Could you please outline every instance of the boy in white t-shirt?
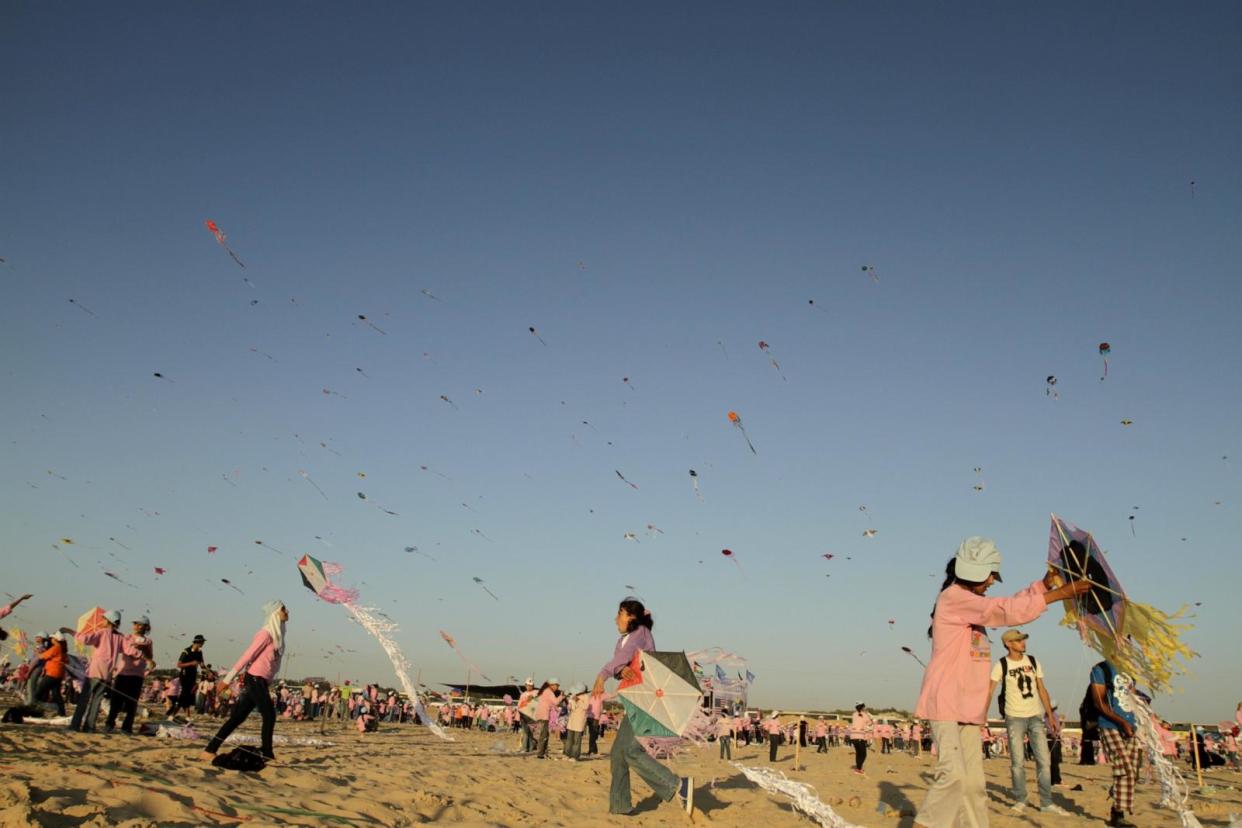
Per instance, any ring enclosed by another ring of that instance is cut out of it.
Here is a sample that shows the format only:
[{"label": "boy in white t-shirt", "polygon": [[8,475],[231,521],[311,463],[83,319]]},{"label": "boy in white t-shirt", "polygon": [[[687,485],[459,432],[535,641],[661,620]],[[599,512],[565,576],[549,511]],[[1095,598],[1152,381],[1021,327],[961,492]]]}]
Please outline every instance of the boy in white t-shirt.
[{"label": "boy in white t-shirt", "polygon": [[1043,671],[1036,660],[1026,654],[1026,641],[1029,636],[1015,628],[1003,633],[1002,639],[1008,653],[993,665],[988,699],[1000,684],[999,711],[1004,718],[1008,737],[1011,768],[1012,791],[1015,802],[1010,811],[1019,814],[1026,810],[1027,793],[1024,760],[1024,739],[1028,739],[1035,758],[1040,799],[1039,811],[1061,815],[1069,814],[1053,803],[1051,796],[1051,763],[1043,713],[1053,707],[1043,681]]}]

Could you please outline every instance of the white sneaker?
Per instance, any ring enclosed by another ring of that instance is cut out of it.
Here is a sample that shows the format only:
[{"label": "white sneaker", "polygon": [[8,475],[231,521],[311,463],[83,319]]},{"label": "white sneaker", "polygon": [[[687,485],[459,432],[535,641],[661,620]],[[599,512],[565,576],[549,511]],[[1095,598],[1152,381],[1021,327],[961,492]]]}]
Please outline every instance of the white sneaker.
[{"label": "white sneaker", "polygon": [[1008,809],[1011,814],[1018,815],[1025,814],[1027,807],[1026,803],[1017,803]]},{"label": "white sneaker", "polygon": [[1072,814],[1056,804],[1050,804],[1039,809],[1041,813],[1051,814],[1061,816],[1072,816]]}]

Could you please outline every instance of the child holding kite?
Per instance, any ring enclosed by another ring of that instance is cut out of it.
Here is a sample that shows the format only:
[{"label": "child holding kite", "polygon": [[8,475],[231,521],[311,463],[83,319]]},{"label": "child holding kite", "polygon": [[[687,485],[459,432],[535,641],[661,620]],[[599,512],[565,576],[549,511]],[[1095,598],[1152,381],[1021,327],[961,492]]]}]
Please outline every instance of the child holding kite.
[{"label": "child holding kite", "polygon": [[985,598],[984,594],[1000,577],[1001,554],[992,540],[976,536],[965,539],[946,567],[946,577],[931,615],[932,656],[926,668],[915,716],[930,721],[937,754],[936,775],[914,822],[923,828],[949,828],[962,822],[985,828],[988,824],[988,802],[982,763],[981,725],[985,725],[989,700],[991,653],[986,628],[1021,625],[1036,619],[1054,602],[1077,596],[1091,589],[1087,581],[1077,581],[1052,589],[1058,579],[1053,571],[1010,598]]},{"label": "child holding kite", "polygon": [[261,755],[267,759],[274,759],[273,746],[273,735],[276,716],[269,685],[279,671],[285,647],[285,631],[289,613],[282,601],[272,601],[263,605],[265,624],[255,635],[251,644],[221,681],[221,690],[229,685],[239,673],[244,673],[243,690],[237,698],[230,717],[210,741],[200,759],[211,761],[225,740],[248,716],[257,707],[261,716]]},{"label": "child holding kite", "polygon": [[[633,810],[629,774],[632,767],[663,801],[670,801],[677,796],[688,815],[693,813],[693,778],[681,778],[650,756],[639,743],[627,715],[618,727],[611,752],[611,785],[609,801],[609,813],[628,816]],[[638,677],[629,665],[639,651],[650,652],[655,650],[652,615],[638,599],[626,598],[620,602],[615,620],[616,628],[621,635],[614,649],[614,656],[600,669],[591,692],[593,697],[602,697],[608,678],[632,680]]]}]

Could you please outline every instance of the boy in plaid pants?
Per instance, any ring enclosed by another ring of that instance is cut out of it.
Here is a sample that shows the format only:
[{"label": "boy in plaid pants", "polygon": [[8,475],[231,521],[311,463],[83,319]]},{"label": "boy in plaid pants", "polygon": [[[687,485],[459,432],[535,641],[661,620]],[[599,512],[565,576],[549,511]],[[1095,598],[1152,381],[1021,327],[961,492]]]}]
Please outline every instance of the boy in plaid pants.
[{"label": "boy in plaid pants", "polygon": [[1125,821],[1125,814],[1133,812],[1133,797],[1137,779],[1141,747],[1134,735],[1135,718],[1132,714],[1121,709],[1117,702],[1112,680],[1119,671],[1109,662],[1105,661],[1094,665],[1090,675],[1090,695],[1099,713],[1099,728],[1100,740],[1112,769],[1113,782],[1112,795],[1113,802],[1108,825],[1114,828],[1132,828],[1132,823]]}]

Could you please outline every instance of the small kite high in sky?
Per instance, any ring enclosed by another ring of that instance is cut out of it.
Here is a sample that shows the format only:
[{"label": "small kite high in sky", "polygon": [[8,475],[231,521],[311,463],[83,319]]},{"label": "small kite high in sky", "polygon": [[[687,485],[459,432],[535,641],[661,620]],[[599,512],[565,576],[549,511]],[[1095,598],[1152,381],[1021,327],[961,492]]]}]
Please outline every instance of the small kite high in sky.
[{"label": "small kite high in sky", "polygon": [[358,314],[357,319],[361,321],[374,330],[382,335],[386,335],[386,332],[377,326],[364,314]]},{"label": "small kite high in sky", "polygon": [[639,487],[635,484],[626,479],[624,475],[618,470],[614,470],[615,473],[620,480],[633,489],[637,490]]},{"label": "small kite high in sky", "polygon": [[298,469],[298,474],[318,491],[326,502],[329,499],[323,491],[313,480],[305,470]]},{"label": "small kite high in sky", "polygon": [[483,579],[476,576],[471,579],[478,585],[490,596],[496,601],[500,600],[486,585]]},{"label": "small kite high in sky", "polygon": [[69,298],[68,302],[74,305],[92,317],[96,317],[96,314],[84,305],[78,302],[74,298]]},{"label": "small kite high in sky", "polygon": [[689,469],[689,475],[692,481],[693,490],[696,497],[701,501],[703,501],[699,485],[698,474],[694,469]]},{"label": "small kite high in sky", "polygon": [[721,549],[721,553],[724,558],[733,562],[737,568],[740,574],[744,577],[744,573],[734,552],[730,549]]},{"label": "small kite high in sky", "polygon": [[772,353],[769,343],[763,340],[758,340],[758,347],[769,359],[771,365],[784,382],[788,380],[783,373],[779,363]]},{"label": "small kite high in sky", "polygon": [[534,326],[529,326],[528,330],[540,343],[546,347],[547,343],[541,337]]},{"label": "small kite high in sky", "polygon": [[872,278],[873,283],[879,283],[879,278],[875,265],[865,264],[861,266],[861,270]]},{"label": "small kite high in sky", "polygon": [[400,516],[396,512],[388,509],[375,502],[369,500],[366,494],[360,491],[356,493],[358,499],[359,499],[387,514],[393,516]]},{"label": "small kite high in sky", "polygon": [[245,265],[227,243],[227,236],[216,223],[210,219],[205,219],[204,224],[208,230],[212,233],[219,244],[227,251],[230,256],[241,268],[245,269]]},{"label": "small kite high in sky", "polygon": [[[276,552],[282,555],[286,554],[281,550],[275,547],[268,544],[262,540],[254,540],[255,545],[264,547]],[[210,547],[208,551],[212,551]]]},{"label": "small kite high in sky", "polygon": [[1057,383],[1057,379],[1055,375],[1047,375],[1046,382],[1045,395],[1051,397],[1055,400],[1059,400],[1059,393],[1056,388]]},{"label": "small kite high in sky", "polygon": [[730,410],[727,414],[729,421],[740,431],[753,454],[758,454],[745,429],[741,418],[736,411]]},{"label": "small kite high in sky", "polygon": [[1109,367],[1109,357],[1111,353],[1111,345],[1107,342],[1101,342],[1098,346],[1098,351],[1103,361],[1103,374],[1100,379],[1101,383],[1107,378]]}]

